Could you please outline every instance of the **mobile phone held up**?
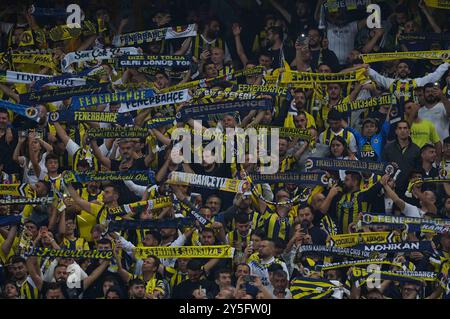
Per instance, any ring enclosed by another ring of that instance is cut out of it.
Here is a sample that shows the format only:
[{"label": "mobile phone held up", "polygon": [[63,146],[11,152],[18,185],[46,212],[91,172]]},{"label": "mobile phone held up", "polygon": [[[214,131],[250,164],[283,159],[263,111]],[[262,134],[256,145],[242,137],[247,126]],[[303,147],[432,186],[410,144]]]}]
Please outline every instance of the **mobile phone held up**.
[{"label": "mobile phone held up", "polygon": [[309,39],[303,32],[302,34],[300,34],[297,38],[296,42],[302,45],[308,45]]}]

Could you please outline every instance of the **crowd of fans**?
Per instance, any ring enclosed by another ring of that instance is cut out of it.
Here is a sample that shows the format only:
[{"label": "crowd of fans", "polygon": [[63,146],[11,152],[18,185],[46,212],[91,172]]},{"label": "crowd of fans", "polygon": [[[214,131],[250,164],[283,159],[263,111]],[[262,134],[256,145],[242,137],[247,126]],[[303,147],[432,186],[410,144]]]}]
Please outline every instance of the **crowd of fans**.
[{"label": "crowd of fans", "polygon": [[[418,180],[446,178],[450,167],[450,139],[449,134],[450,100],[448,63],[443,60],[401,59],[364,64],[360,54],[392,52],[447,50],[450,11],[427,6],[424,1],[375,1],[381,8],[381,28],[368,29],[366,22],[368,1],[334,1],[347,4],[332,11],[329,6],[333,1],[282,0],[254,1],[36,1],[32,3],[4,1],[0,4],[1,59],[0,99],[20,105],[23,94],[31,92],[32,84],[7,81],[7,70],[56,76],[62,74],[61,61],[69,52],[112,48],[115,35],[196,23],[197,36],[135,44],[146,55],[180,55],[192,57],[189,70],[120,68],[114,59],[87,62],[72,72],[99,66],[96,85],[109,84],[115,91],[149,87],[159,92],[180,83],[229,75],[238,70],[261,66],[265,73],[224,80],[207,89],[230,92],[235,84],[268,85],[270,75],[286,72],[343,73],[364,69],[365,80],[357,82],[311,83],[310,87],[297,87],[275,82],[269,84],[287,87],[287,95],[265,94],[257,96],[272,100],[274,109],[221,114],[201,124],[223,131],[227,128],[267,125],[308,130],[313,139],[307,141],[285,136],[279,138],[279,172],[302,173],[309,157],[394,163],[398,174],[378,175],[374,173],[340,170],[328,171],[332,184],[312,186],[286,183],[256,184],[251,191],[232,193],[205,188],[166,183],[169,175],[173,171],[243,180],[246,174],[257,172],[259,163],[176,163],[171,155],[174,144],[172,133],[176,127],[192,128],[196,120],[175,121],[148,129],[148,136],[141,138],[96,138],[89,136],[88,129],[119,127],[118,123],[49,123],[48,112],[70,109],[72,98],[37,104],[40,120],[36,122],[7,108],[0,108],[0,184],[29,184],[36,197],[54,196],[57,202],[37,204],[7,204],[14,196],[1,194],[0,219],[0,292],[4,299],[102,298],[107,299],[288,299],[295,298],[400,299],[449,298],[448,277],[450,245],[450,184],[437,182],[413,183]],[[401,237],[400,242],[432,241],[432,251],[388,252],[375,256],[392,262],[380,265],[383,271],[423,271],[436,273],[436,280],[426,281],[382,278],[380,286],[372,287],[355,274],[356,265],[322,271],[321,265],[354,259],[347,257],[300,252],[303,245],[330,245],[330,238],[335,235],[389,231]],[[149,206],[129,219],[164,221],[191,217],[194,210],[209,221],[208,228],[198,224],[109,231],[110,211],[119,206],[166,196],[171,197],[172,206],[155,209]],[[206,246],[229,245],[233,248],[233,258],[135,258],[134,247],[185,246]],[[147,121],[174,116],[176,112],[191,105],[239,100],[230,95],[206,95],[204,88],[196,87],[189,91],[194,98],[186,103],[166,105],[129,112],[134,127],[146,127]],[[153,184],[129,181],[70,183],[64,181],[64,172],[149,170],[155,172]],[[444,221],[444,231],[398,230],[386,225],[360,225],[363,213]],[[67,16],[60,14],[71,3],[79,3],[85,21],[90,21],[96,31],[60,41],[52,41],[47,34],[54,26],[65,25]],[[113,259],[46,257],[26,255],[22,250],[24,241],[26,246],[75,250],[113,250]],[[5,56],[23,51],[39,54],[37,50],[51,54],[57,69],[41,65],[12,63]],[[392,95],[391,103],[344,113],[336,110],[335,105],[385,95]],[[105,103],[90,110],[117,112],[121,103]],[[334,293],[321,295],[319,287],[331,283]],[[74,272],[81,279],[75,286],[67,280]],[[22,216],[18,223],[3,222],[8,216]],[[304,201],[292,200],[301,194]],[[304,280],[300,293],[296,288]],[[403,35],[426,35],[415,38]]]}]

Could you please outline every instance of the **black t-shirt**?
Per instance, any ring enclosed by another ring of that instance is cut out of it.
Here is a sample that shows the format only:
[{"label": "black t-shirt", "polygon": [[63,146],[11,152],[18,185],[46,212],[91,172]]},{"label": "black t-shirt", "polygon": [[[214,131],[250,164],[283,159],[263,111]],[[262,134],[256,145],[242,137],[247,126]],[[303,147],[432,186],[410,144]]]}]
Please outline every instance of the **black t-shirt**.
[{"label": "black t-shirt", "polygon": [[[123,181],[117,181],[113,183],[118,187],[120,192],[119,197],[119,201],[117,202],[121,205],[139,201],[140,199],[136,194],[129,190],[129,188],[125,185]],[[133,164],[130,168],[130,170],[148,170],[147,166],[145,164],[145,160],[143,156],[141,158],[133,160]],[[121,161],[117,160],[111,160],[111,171],[119,171],[119,168]],[[142,185],[146,185],[146,182],[134,182],[137,184]]]},{"label": "black t-shirt", "polygon": [[325,245],[326,243],[327,235],[328,234],[319,227],[315,226],[311,227],[313,228],[308,229],[308,232],[312,239],[313,244],[316,245]]},{"label": "black t-shirt", "polygon": [[[271,55],[272,59],[272,63],[271,67],[274,69],[279,68],[283,66],[283,62],[281,59],[281,47],[280,49],[274,50],[270,49],[268,50]],[[290,63],[293,59],[294,55],[291,48],[285,45],[282,46],[284,59],[288,63]]]},{"label": "black t-shirt", "polygon": [[13,129],[12,128],[13,139],[9,145],[6,141],[6,131],[0,138],[0,149],[1,151],[0,156],[4,165],[3,169],[6,173],[11,174],[19,173],[20,169],[16,162],[13,161],[13,156],[14,150],[17,144],[18,137],[17,136],[17,131]]},{"label": "black t-shirt", "polygon": [[208,280],[202,280],[194,282],[188,279],[175,286],[173,290],[172,299],[194,299],[192,295],[193,291],[201,286],[202,288],[206,290],[206,294],[209,299],[214,299],[218,292],[218,289],[216,284]]}]

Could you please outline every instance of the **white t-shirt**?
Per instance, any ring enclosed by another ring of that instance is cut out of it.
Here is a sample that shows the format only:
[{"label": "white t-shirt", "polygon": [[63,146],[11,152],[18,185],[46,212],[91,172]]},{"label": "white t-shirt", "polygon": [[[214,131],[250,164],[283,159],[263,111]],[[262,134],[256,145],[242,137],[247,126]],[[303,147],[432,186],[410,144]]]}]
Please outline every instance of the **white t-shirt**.
[{"label": "white t-shirt", "polygon": [[422,218],[424,214],[425,216],[425,212],[419,208],[415,206],[405,202],[405,207],[402,212],[407,217]]},{"label": "white t-shirt", "polygon": [[426,119],[434,123],[437,132],[441,140],[442,140],[449,136],[449,123],[450,123],[445,107],[441,101],[431,108],[427,108],[426,106],[422,106],[419,110],[418,115],[420,119]]},{"label": "white t-shirt", "polygon": [[[262,283],[269,291],[273,291],[273,287],[269,279],[268,266],[268,265],[275,263],[275,259],[273,256],[270,260],[266,261],[259,261],[253,260],[249,263],[248,264],[250,268],[250,271],[251,275],[258,276],[261,280]],[[288,277],[288,282],[289,280],[289,272],[285,263],[281,262],[280,264],[286,273]]]},{"label": "white t-shirt", "polygon": [[[39,176],[37,176],[32,164],[30,160],[26,157],[22,156],[23,161],[23,165],[19,166],[24,169],[23,178],[23,183],[28,183],[33,185],[37,183],[39,180]],[[41,176],[45,176],[47,173],[47,169],[45,166],[45,160],[47,155],[46,151],[39,162],[39,164],[41,172]]]},{"label": "white t-shirt", "polygon": [[327,29],[327,36],[329,44],[328,49],[335,52],[340,64],[345,64],[347,57],[350,52],[354,47],[354,43],[356,35],[358,31],[358,23],[355,21],[344,25],[346,26],[339,27],[330,23],[328,24]]}]

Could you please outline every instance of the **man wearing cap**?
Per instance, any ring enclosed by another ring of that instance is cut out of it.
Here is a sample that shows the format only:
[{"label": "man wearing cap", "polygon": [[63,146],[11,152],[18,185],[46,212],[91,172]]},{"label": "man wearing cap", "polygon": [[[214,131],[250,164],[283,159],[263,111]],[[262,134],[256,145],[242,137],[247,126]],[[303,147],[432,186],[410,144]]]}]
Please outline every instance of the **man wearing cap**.
[{"label": "man wearing cap", "polygon": [[329,126],[326,130],[319,135],[319,141],[323,144],[330,145],[332,140],[336,136],[340,136],[344,138],[349,146],[350,151],[353,153],[357,153],[357,145],[356,140],[354,134],[344,127],[342,113],[334,109],[332,109],[328,114],[328,119],[327,119]]}]

